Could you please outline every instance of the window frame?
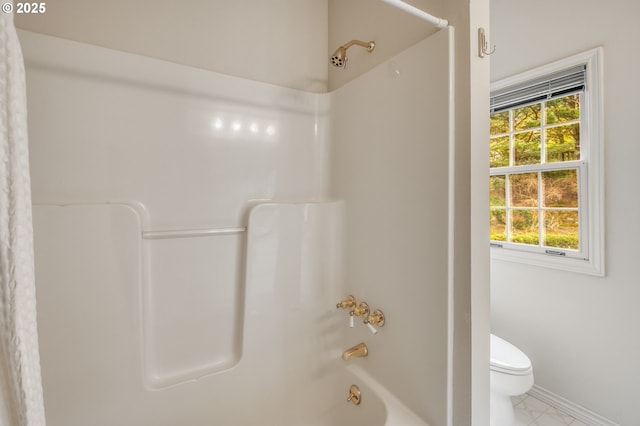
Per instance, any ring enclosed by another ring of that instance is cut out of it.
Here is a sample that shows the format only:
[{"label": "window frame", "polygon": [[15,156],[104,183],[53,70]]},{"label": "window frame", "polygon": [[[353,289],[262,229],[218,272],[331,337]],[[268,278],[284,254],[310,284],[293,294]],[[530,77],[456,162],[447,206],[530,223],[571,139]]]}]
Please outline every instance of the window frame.
[{"label": "window frame", "polygon": [[[581,225],[580,229],[581,253],[569,253],[563,249],[553,250],[549,253],[541,247],[513,243],[491,242],[491,259],[510,261],[604,277],[604,167],[602,76],[602,48],[598,47],[492,83],[491,92],[498,91],[565,70],[580,65],[586,65],[585,89],[581,94],[581,140],[587,140],[586,150],[581,150],[581,159],[567,162],[559,165],[555,163],[543,164],[542,168],[577,168],[579,175],[579,197],[587,203],[580,202],[579,211],[579,218]],[[493,168],[493,175],[501,175],[500,170],[512,174],[516,166]],[[517,173],[527,171],[523,166],[517,166]]]}]

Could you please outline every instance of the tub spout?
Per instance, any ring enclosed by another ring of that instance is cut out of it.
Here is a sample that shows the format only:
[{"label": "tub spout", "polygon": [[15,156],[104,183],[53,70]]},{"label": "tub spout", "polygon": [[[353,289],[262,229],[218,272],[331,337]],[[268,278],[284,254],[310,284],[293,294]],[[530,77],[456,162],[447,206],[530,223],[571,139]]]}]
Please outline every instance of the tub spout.
[{"label": "tub spout", "polygon": [[343,360],[347,361],[353,357],[364,357],[368,356],[368,348],[364,342],[356,345],[348,349],[344,352],[342,356]]}]

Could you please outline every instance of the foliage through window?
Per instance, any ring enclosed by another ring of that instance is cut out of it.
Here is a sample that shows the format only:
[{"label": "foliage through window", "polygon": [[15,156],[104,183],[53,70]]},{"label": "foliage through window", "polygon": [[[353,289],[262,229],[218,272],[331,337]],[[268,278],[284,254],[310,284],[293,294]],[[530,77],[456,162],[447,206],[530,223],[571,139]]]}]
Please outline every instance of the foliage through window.
[{"label": "foliage through window", "polygon": [[[511,249],[522,252],[581,260],[593,264],[594,254],[600,264],[600,253],[594,253],[594,248],[600,249],[600,238],[594,233],[589,221],[601,222],[601,215],[594,204],[599,200],[600,184],[593,172],[599,171],[599,142],[594,130],[600,127],[593,122],[594,98],[587,83],[597,81],[589,78],[587,62],[594,63],[592,58],[583,63],[569,62],[561,69],[562,64],[545,68],[546,74],[534,71],[527,73],[528,80],[515,78],[510,86],[503,84],[491,94],[490,131],[490,181],[490,239],[493,247]],[[602,271],[601,264],[593,268],[598,275]]]},{"label": "foliage through window", "polygon": [[[491,240],[558,248],[579,250],[578,185],[578,168],[572,163],[580,158],[580,94],[573,94],[551,100],[491,114],[490,166],[493,170],[490,178]],[[563,162],[563,169],[544,171],[538,166]],[[499,169],[514,166],[509,169]]]}]

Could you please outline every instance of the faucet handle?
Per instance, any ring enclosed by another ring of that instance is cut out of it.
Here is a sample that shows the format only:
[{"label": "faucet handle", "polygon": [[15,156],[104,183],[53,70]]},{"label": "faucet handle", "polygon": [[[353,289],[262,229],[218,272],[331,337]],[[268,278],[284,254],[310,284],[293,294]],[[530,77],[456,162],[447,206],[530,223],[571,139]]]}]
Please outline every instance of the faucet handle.
[{"label": "faucet handle", "polygon": [[385,322],[385,317],[383,313],[380,309],[376,309],[365,321],[373,325],[380,327],[384,326]]},{"label": "faucet handle", "polygon": [[385,318],[383,313],[380,309],[376,309],[375,311],[364,320],[364,325],[365,323],[373,335],[377,334],[377,330],[374,326],[382,327],[385,323]]},{"label": "faucet handle", "polygon": [[353,308],[352,309],[353,315],[357,316],[364,317],[366,318],[369,314],[370,310],[368,305],[366,302],[362,302],[357,306]]},{"label": "faucet handle", "polygon": [[336,306],[336,308],[345,309],[351,309],[355,307],[357,302],[356,301],[355,297],[352,295],[350,295],[340,301]]}]

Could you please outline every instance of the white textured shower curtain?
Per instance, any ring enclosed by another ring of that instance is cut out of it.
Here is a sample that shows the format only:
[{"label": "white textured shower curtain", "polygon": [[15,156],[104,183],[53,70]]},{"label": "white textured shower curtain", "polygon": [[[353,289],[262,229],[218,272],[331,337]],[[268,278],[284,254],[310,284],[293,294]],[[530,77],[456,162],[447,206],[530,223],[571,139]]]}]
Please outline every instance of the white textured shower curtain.
[{"label": "white textured shower curtain", "polygon": [[45,426],[45,421],[38,346],[36,316],[32,215],[28,156],[27,119],[24,63],[12,16],[7,10],[13,2],[4,0],[0,14],[0,426]]}]

